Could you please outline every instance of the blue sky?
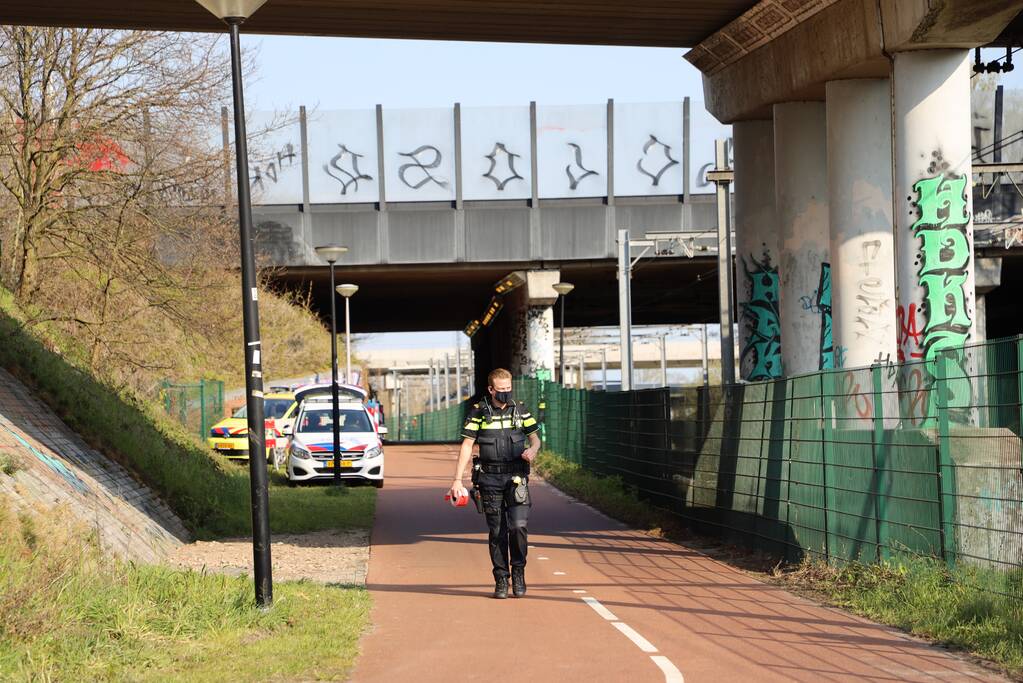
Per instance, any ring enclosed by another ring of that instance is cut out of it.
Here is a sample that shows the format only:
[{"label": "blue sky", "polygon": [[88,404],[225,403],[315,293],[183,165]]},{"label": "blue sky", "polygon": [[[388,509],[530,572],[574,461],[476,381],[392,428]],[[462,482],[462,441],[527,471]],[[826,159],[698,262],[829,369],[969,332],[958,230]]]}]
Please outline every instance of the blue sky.
[{"label": "blue sky", "polygon": [[684,49],[455,42],[265,36],[243,36],[243,48],[259,48],[257,76],[245,84],[248,109],[281,109],[317,105],[323,109],[360,108],[377,104],[393,107],[445,106],[457,101],[467,105],[521,104],[534,100],[541,103],[560,104],[604,102],[610,97],[624,102],[677,101],[686,96],[702,101],[702,82],[698,71],[683,59]]}]

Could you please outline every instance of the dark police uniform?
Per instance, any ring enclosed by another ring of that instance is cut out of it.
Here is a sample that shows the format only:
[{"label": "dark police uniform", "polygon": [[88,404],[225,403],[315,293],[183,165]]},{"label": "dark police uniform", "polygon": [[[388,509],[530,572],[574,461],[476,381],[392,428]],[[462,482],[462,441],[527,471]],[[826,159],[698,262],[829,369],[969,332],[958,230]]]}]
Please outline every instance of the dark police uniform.
[{"label": "dark police uniform", "polygon": [[[520,457],[528,444],[528,436],[540,430],[537,422],[523,406],[512,401],[502,409],[495,408],[487,397],[472,407],[462,430],[462,437],[476,440],[479,447],[479,458],[474,460],[473,483],[480,489],[484,512],[489,530],[489,547],[495,579],[506,579],[510,576],[509,565],[509,551],[511,568],[520,569],[525,567],[528,543],[527,538],[527,520],[531,504],[527,487],[530,465]],[[522,489],[515,491],[518,487],[512,480],[516,476],[520,477]]]}]

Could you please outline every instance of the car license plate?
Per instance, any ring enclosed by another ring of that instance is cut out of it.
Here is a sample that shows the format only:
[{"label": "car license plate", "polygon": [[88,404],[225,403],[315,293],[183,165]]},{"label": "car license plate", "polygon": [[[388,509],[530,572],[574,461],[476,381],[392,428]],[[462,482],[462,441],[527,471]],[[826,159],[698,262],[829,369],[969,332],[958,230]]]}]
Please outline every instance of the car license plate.
[{"label": "car license plate", "polygon": [[[353,462],[350,460],[340,460],[340,468],[349,468],[353,466]],[[328,460],[323,464],[328,468],[334,468],[334,460]]]},{"label": "car license plate", "polygon": [[225,442],[216,442],[216,449],[221,450],[233,450],[233,444],[230,442]]}]

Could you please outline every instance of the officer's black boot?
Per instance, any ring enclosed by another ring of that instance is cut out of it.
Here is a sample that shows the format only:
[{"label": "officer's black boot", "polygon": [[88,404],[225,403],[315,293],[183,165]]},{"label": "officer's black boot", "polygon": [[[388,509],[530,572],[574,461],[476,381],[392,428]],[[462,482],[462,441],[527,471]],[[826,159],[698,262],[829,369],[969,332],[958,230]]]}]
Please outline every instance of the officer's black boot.
[{"label": "officer's black boot", "polygon": [[507,577],[500,577],[495,579],[495,588],[493,596],[496,599],[506,599],[508,596],[508,581]]},{"label": "officer's black boot", "polygon": [[512,595],[517,598],[523,597],[526,593],[526,584],[524,574],[524,567],[513,567],[511,571],[512,585]]}]

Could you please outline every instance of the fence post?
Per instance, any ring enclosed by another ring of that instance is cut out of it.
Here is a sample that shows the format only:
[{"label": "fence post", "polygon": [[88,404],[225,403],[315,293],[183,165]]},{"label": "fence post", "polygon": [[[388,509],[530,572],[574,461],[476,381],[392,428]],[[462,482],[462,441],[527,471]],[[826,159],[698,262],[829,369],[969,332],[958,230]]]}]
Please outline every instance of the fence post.
[{"label": "fence post", "polygon": [[829,525],[829,503],[827,471],[833,448],[832,399],[833,391],[826,391],[827,384],[833,388],[833,376],[826,370],[820,370],[819,375],[819,383],[822,426],[822,447],[821,451],[822,467],[823,509],[824,537],[824,552],[826,562],[830,564],[831,555]]},{"label": "fence post", "polygon": [[1018,414],[1019,420],[1017,434],[1023,436],[1023,335],[1018,335],[1016,340],[1017,358],[1017,385],[1018,393],[1017,397],[1019,402],[1018,409]]},{"label": "fence post", "polygon": [[949,423],[946,395],[947,389],[945,364],[947,357],[945,353],[939,352],[932,362],[935,380],[932,392],[936,405],[938,426],[937,434],[938,438],[936,453],[936,470],[938,489],[938,507],[941,526],[940,538],[942,559],[950,570],[955,567],[955,481],[950,452]]},{"label": "fence post", "polygon": [[888,540],[887,501],[883,499],[883,489],[882,478],[887,470],[887,454],[884,442],[884,399],[881,366],[876,364],[871,367],[873,404],[872,416],[873,424],[873,432],[871,448],[873,471],[873,488],[875,528],[875,540],[876,560],[880,562],[889,559]]},{"label": "fence post", "polygon": [[207,433],[207,419],[206,404],[205,389],[206,387],[205,380],[201,377],[199,390],[200,392],[200,432],[199,436],[200,440],[205,440]]}]

